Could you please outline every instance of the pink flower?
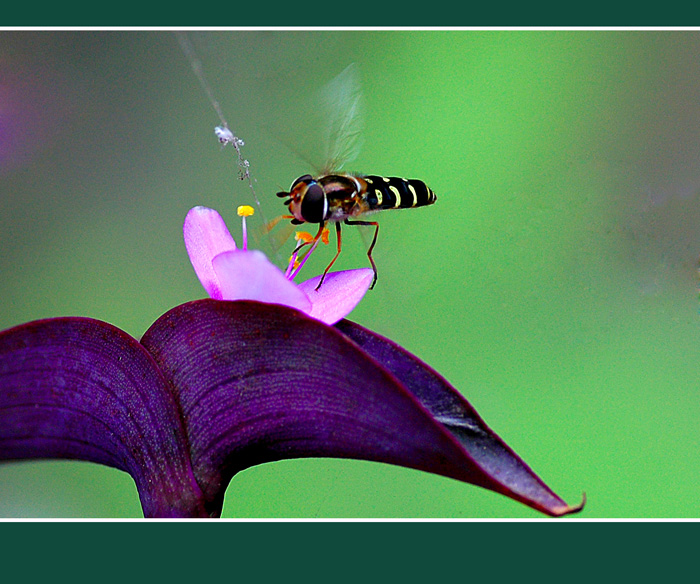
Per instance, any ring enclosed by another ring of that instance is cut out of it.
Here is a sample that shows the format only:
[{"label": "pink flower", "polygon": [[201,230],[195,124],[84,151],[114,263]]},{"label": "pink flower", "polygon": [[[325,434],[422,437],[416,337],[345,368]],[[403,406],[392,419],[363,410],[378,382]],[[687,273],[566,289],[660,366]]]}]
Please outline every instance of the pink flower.
[{"label": "pink flower", "polygon": [[293,275],[288,276],[268,260],[261,251],[247,249],[244,218],[244,240],[242,250],[237,247],[222,218],[216,210],[199,206],[189,210],[184,223],[183,231],[186,248],[193,267],[204,288],[211,298],[223,300],[254,300],[267,303],[286,305],[301,311],[329,325],[334,324],[350,313],[368,290],[373,278],[372,269],[360,269],[328,273],[321,287],[316,290],[321,275],[296,285],[291,279],[297,270],[286,270]]}]

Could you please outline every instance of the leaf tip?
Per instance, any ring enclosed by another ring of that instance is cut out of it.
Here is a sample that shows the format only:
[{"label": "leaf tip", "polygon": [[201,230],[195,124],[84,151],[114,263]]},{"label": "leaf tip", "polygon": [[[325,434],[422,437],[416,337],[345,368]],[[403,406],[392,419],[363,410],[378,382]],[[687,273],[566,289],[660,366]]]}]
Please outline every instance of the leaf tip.
[{"label": "leaf tip", "polygon": [[553,515],[557,517],[574,514],[582,511],[585,506],[587,502],[587,497],[585,491],[582,494],[582,499],[580,503],[576,505],[567,505],[553,509]]}]

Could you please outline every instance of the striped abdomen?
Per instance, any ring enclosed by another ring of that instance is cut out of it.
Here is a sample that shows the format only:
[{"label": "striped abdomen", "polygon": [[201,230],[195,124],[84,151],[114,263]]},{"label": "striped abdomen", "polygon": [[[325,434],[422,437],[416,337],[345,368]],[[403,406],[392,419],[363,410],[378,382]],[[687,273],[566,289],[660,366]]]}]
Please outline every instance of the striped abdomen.
[{"label": "striped abdomen", "polygon": [[367,189],[365,197],[368,204],[372,209],[386,209],[418,207],[433,204],[436,200],[436,195],[423,181],[415,179],[407,179],[396,177],[387,177],[371,175],[361,177],[367,182]]}]

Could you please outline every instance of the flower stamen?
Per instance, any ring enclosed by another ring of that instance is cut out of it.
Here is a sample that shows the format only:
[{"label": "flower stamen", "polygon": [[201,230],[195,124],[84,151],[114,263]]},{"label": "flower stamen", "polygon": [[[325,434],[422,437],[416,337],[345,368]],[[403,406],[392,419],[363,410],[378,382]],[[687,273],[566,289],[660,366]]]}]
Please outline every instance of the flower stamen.
[{"label": "flower stamen", "polygon": [[[325,227],[313,238],[308,232],[297,232],[294,238],[298,241],[302,241],[295,249],[292,255],[293,261],[293,268],[291,262],[286,275],[290,280],[294,279],[301,269],[306,260],[307,260],[316,248],[320,240],[325,244],[328,244],[329,240],[329,230]],[[297,255],[300,250],[307,245],[311,245],[310,249],[304,254],[300,261],[297,261]]]},{"label": "flower stamen", "polygon": [[291,280],[291,273],[299,267],[300,262],[298,259],[298,252],[303,246],[309,244],[313,241],[313,237],[307,232],[301,231],[296,231],[294,237],[294,238],[298,245],[295,248],[290,256],[288,266],[285,272],[285,277]]},{"label": "flower stamen", "polygon": [[254,209],[250,206],[246,205],[242,205],[237,208],[237,213],[242,219],[242,238],[243,242],[242,249],[247,252],[247,230],[246,217],[252,216],[254,213]]}]

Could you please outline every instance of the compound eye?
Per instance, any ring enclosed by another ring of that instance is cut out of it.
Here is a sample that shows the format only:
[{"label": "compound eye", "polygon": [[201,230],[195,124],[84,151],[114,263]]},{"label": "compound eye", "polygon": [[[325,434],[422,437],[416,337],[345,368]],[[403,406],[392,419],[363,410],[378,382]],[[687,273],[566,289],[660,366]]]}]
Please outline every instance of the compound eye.
[{"label": "compound eye", "polygon": [[307,189],[301,202],[301,215],[307,223],[321,223],[325,218],[327,207],[327,202],[324,190],[318,183],[312,182]]},{"label": "compound eye", "polygon": [[313,180],[312,176],[308,174],[306,174],[296,179],[292,184],[290,188],[291,192],[298,184],[302,182],[307,183],[311,183]]}]

